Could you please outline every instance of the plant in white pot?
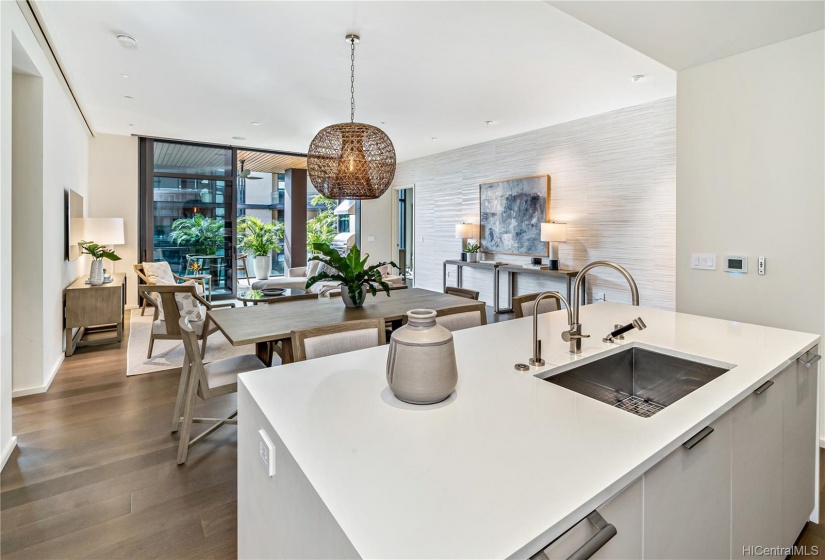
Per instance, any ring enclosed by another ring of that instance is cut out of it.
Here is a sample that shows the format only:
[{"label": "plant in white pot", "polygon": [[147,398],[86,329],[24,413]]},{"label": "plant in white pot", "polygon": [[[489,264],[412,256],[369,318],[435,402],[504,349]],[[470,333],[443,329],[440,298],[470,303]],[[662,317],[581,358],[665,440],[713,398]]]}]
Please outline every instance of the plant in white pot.
[{"label": "plant in white pot", "polygon": [[104,284],[104,278],[103,259],[106,258],[114,262],[122,259],[113,251],[92,241],[81,241],[79,244],[82,253],[91,255],[93,259],[91,265],[89,281],[90,285],[98,286]]},{"label": "plant in white pot", "polygon": [[270,222],[266,223],[253,216],[245,216],[238,221],[238,230],[239,246],[248,254],[254,257],[254,269],[257,280],[268,280],[271,267],[271,252],[279,253],[280,249],[280,242],[284,234],[284,223]]},{"label": "plant in white pot", "polygon": [[322,263],[318,272],[307,281],[306,288],[308,289],[317,282],[325,281],[338,282],[341,287],[342,299],[347,307],[361,307],[365,301],[367,290],[375,297],[378,287],[390,295],[390,285],[383,280],[381,269],[388,264],[398,269],[397,264],[382,262],[367,267],[369,253],[362,259],[359,247],[355,244],[346,256],[341,255],[327,243],[316,243],[311,248],[315,255],[308,260]]}]

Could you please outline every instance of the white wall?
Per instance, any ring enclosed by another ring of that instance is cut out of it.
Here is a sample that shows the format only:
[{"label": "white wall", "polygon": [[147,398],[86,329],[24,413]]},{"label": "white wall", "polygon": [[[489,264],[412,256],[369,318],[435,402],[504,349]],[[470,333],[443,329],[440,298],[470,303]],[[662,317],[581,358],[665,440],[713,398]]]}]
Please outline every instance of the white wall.
[{"label": "white wall", "polygon": [[[643,305],[671,309],[675,302],[675,100],[671,98],[611,112],[399,164],[394,183],[398,186],[415,185],[415,286],[441,291],[443,260],[460,258],[461,241],[454,238],[454,224],[478,221],[480,182],[544,174],[551,176],[550,219],[568,223],[568,242],[560,245],[560,267],[577,268],[593,260],[606,259],[624,265],[637,280]],[[631,301],[627,285],[616,272],[597,270],[588,276],[589,292],[614,301]],[[466,269],[463,286],[480,291],[482,300],[492,305],[493,282],[491,272]],[[565,282],[523,275],[515,288],[518,294],[551,289],[565,290]],[[528,263],[528,257],[496,254],[497,259],[510,263]],[[389,216],[391,209],[388,202],[381,212]],[[456,284],[454,271],[447,283]]]},{"label": "white wall", "polygon": [[113,265],[116,272],[127,274],[127,306],[137,306],[137,278],[131,266],[138,262],[139,223],[138,198],[138,137],[106,134],[99,134],[89,140],[89,160],[88,217],[101,218],[120,217],[124,219],[125,235],[125,245],[113,247],[122,260],[115,263],[106,262],[105,267],[109,270]]},{"label": "white wall", "polygon": [[[678,74],[677,237],[677,311],[825,334],[825,95],[825,32],[821,31],[689,69]],[[691,270],[690,252],[715,253],[720,260],[726,253],[749,256],[749,272],[745,275],[726,274],[717,263],[717,271]],[[767,275],[756,274],[756,257],[767,257]]]},{"label": "white wall", "polygon": [[[21,12],[16,2],[0,2],[0,447],[5,461],[13,443],[11,419],[11,393],[45,392],[63,357],[63,316],[62,293],[65,286],[87,270],[88,262],[85,258],[69,263],[64,258],[64,191],[72,188],[85,196],[87,192],[88,135],[76,109],[62,87]],[[11,307],[12,293],[12,238],[14,234],[12,220],[12,90],[13,44],[15,38],[32,63],[34,71],[43,78],[43,201],[41,210],[43,222],[49,225],[49,235],[44,236],[41,243],[33,244],[30,251],[42,257],[42,274],[30,281],[42,285],[41,294],[43,311],[32,319],[42,325],[42,368],[36,381],[26,380],[20,385],[12,366],[12,352],[29,352],[25,345],[12,337],[13,320]]]},{"label": "white wall", "polygon": [[370,255],[370,264],[393,261],[397,258],[392,243],[392,214],[395,210],[392,203],[392,189],[388,189],[380,198],[372,200],[365,200],[361,202],[361,251]]}]

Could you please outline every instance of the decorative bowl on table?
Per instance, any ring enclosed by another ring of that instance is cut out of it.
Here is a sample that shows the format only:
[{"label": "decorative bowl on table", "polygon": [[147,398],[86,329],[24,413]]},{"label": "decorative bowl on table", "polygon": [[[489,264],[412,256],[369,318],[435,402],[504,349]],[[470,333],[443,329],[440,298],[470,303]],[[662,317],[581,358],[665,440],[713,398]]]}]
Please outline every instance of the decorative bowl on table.
[{"label": "decorative bowl on table", "polygon": [[261,293],[265,296],[279,296],[285,293],[285,288],[266,288],[261,290]]}]

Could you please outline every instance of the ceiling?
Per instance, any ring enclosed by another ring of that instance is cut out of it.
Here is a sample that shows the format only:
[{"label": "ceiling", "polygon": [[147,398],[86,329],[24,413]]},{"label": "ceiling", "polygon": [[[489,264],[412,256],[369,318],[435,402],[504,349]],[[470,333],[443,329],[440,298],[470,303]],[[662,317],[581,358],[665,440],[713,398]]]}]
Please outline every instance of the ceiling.
[{"label": "ceiling", "polygon": [[256,151],[242,150],[238,150],[237,155],[237,159],[244,162],[244,169],[255,172],[270,173],[283,173],[288,169],[307,169],[307,158],[303,156]]},{"label": "ceiling", "polygon": [[816,31],[825,28],[825,2],[816,0],[796,1],[569,1],[548,1],[548,3],[675,70],[681,70]]},{"label": "ceiling", "polygon": [[[395,143],[398,159],[402,161],[675,95],[676,72],[544,2],[250,2],[36,1],[35,5],[84,112],[96,133],[134,134],[304,153],[318,129],[349,118],[349,50],[343,35],[357,31],[363,38],[356,51],[356,120],[382,127]],[[137,38],[137,49],[122,48],[114,37],[125,32]],[[628,77],[642,73],[647,79],[633,83]]]}]

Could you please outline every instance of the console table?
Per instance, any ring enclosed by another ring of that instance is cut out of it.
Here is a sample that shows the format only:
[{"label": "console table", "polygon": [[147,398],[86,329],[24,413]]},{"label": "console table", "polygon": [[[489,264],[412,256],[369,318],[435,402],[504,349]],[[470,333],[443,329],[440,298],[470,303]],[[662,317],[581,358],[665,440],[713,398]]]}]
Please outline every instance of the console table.
[{"label": "console table", "polygon": [[[527,274],[536,275],[554,278],[565,278],[567,283],[566,298],[570,303],[575,279],[580,270],[549,270],[532,268],[515,265],[504,264],[497,267],[494,273],[494,285],[495,303],[494,307],[496,312],[512,312],[513,283],[513,276],[519,274]],[[502,270],[507,273],[508,291],[508,308],[499,308],[499,274]],[[580,293],[581,301],[585,303],[586,285],[586,278],[582,278]]]},{"label": "console table", "polygon": [[457,287],[462,287],[462,272],[464,267],[490,270],[493,271],[495,277],[495,270],[502,265],[484,264],[476,262],[469,262],[455,259],[453,260],[445,260],[443,263],[443,291],[446,291],[447,285],[447,266],[449,265],[456,266],[457,270]]},{"label": "console table", "polygon": [[[72,356],[77,346],[91,346],[121,342],[123,337],[124,309],[126,298],[126,274],[114,273],[112,282],[97,287],[85,283],[88,276],[81,277],[65,289],[65,308],[66,356]],[[116,336],[90,341],[82,341],[83,335],[88,331],[116,330]],[[72,337],[73,328],[79,329]]]}]

